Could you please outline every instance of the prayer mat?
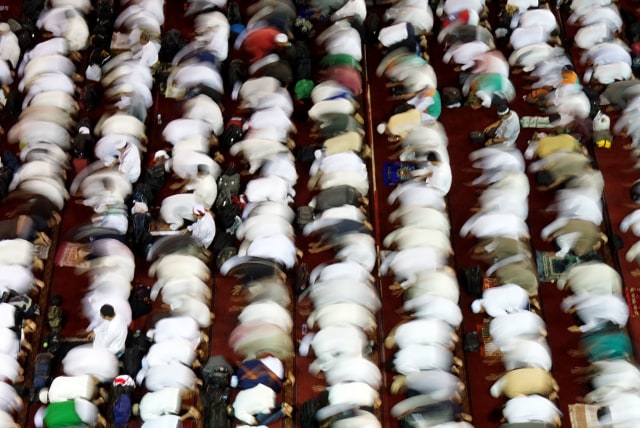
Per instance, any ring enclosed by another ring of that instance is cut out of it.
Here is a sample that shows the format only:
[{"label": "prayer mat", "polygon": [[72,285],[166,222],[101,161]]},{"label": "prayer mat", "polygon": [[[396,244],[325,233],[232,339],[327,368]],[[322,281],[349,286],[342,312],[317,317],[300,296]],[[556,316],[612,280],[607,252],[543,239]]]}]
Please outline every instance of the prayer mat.
[{"label": "prayer mat", "polygon": [[567,407],[569,407],[570,419],[572,428],[594,428],[600,426],[598,423],[596,414],[597,410],[597,405],[581,404],[572,404]]},{"label": "prayer mat", "polygon": [[581,261],[580,257],[568,255],[564,257],[560,257],[556,256],[555,252],[546,252],[536,251],[536,259],[540,282],[555,282],[562,274],[565,270]]},{"label": "prayer mat", "polygon": [[480,351],[483,358],[500,360],[502,353],[500,349],[496,346],[491,337],[489,333],[489,326],[491,319],[489,318],[485,318],[482,325],[480,329],[481,334],[480,335],[482,343],[481,349]]},{"label": "prayer mat", "polygon": [[44,245],[36,245],[35,248],[35,256],[45,261],[48,257],[50,246]]},{"label": "prayer mat", "polygon": [[406,162],[400,162],[386,161],[383,165],[383,180],[386,186],[393,186],[411,179],[411,171],[415,170],[416,166],[414,164]]},{"label": "prayer mat", "polygon": [[69,242],[62,242],[60,245],[56,255],[55,264],[62,267],[70,267],[87,268],[90,266],[90,262],[84,259],[84,255],[80,253],[80,249],[87,246],[84,244]]},{"label": "prayer mat", "polygon": [[640,288],[632,287],[625,287],[626,299],[629,305],[630,313],[629,315],[632,317],[640,317]]},{"label": "prayer mat", "polygon": [[521,128],[553,128],[554,126],[549,122],[549,117],[545,116],[523,116],[520,120]]}]

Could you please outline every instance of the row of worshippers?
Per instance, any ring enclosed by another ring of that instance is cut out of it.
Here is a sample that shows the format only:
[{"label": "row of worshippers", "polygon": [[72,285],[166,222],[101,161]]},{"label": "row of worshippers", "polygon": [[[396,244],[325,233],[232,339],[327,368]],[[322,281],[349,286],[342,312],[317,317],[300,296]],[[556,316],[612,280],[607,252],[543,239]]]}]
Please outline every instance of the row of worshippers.
[{"label": "row of worshippers", "polygon": [[378,327],[376,316],[382,305],[373,274],[377,259],[377,252],[371,224],[368,200],[371,176],[368,165],[371,149],[366,142],[360,107],[363,99],[363,42],[366,35],[360,32],[367,15],[364,2],[348,1],[328,10],[318,9],[320,18],[329,16],[332,22],[313,40],[321,53],[318,71],[314,77],[315,85],[311,91],[308,115],[312,125],[313,139],[307,188],[312,193],[306,207],[310,215],[300,226],[309,243],[309,253],[321,257],[310,272],[304,293],[314,306],[304,325],[313,331],[303,337],[299,351],[302,356],[313,355],[314,359],[309,366],[309,373],[325,381],[325,392],[317,397],[319,407],[314,418],[320,423],[340,427],[381,426],[377,413],[381,404],[382,376],[371,344],[375,339]]},{"label": "row of worshippers", "polygon": [[[211,292],[207,283],[211,274],[205,263],[206,255],[201,249],[211,244],[215,230],[212,217],[201,203],[194,203],[193,194],[188,194],[187,219],[196,220],[207,217],[209,221],[196,231],[197,220],[187,230],[192,239],[179,244],[179,250],[171,243],[161,243],[152,249],[149,234],[143,238],[136,249],[153,262],[148,275],[157,278],[150,296],[155,300],[159,294],[169,308],[168,317],[157,323],[149,336],[155,341],[142,361],[142,370],[128,373],[135,377],[138,385],[144,385],[147,391],[139,405],[139,413],[145,426],[178,426],[188,417],[199,418],[199,411],[192,406],[181,416],[182,399],[192,396],[199,382],[194,371],[201,336],[200,329],[208,327],[213,317],[209,309]],[[207,161],[189,161],[180,163],[168,158],[166,151],[159,151],[154,157],[152,167],[146,170],[141,180],[135,179],[136,189],[132,214],[148,214],[146,204],[155,202],[164,182],[164,171],[173,171],[180,180],[193,181],[215,174],[217,164],[207,155]],[[127,67],[134,68],[142,61],[147,69],[156,62],[143,53],[131,55],[126,51],[116,56],[118,66],[124,66],[118,73],[103,65],[102,72],[114,73],[113,78],[101,83],[112,86],[107,91],[110,99],[117,95],[119,99],[116,107],[134,115],[142,124],[146,118],[146,106],[139,102],[147,92],[134,80],[120,80]],[[149,25],[145,5],[131,5],[135,10],[125,10],[123,14],[131,12],[123,22],[130,22],[125,28],[132,33],[140,32],[141,53],[151,43],[147,38],[149,34],[160,35],[154,33],[155,26]],[[195,135],[207,128],[205,141],[195,141],[195,146],[186,144],[185,159],[199,152],[193,147],[207,148],[199,150],[208,152],[211,128],[204,125],[210,122],[221,122],[221,118],[206,113],[210,106],[206,105],[193,113],[204,122],[200,127],[193,127]],[[170,143],[186,140],[189,136],[178,136],[186,127],[172,126],[162,134]],[[130,415],[123,406],[111,415],[116,426],[125,425]],[[215,197],[215,177],[211,177],[214,183],[204,190],[205,198],[212,204]],[[129,400],[135,383],[130,378],[124,384]],[[133,262],[133,254],[122,247],[119,253],[129,255]],[[186,83],[181,89],[183,94],[192,88]],[[135,135],[144,141],[147,137],[142,132]],[[198,167],[203,163],[211,167],[208,171]],[[192,184],[191,190],[200,189]],[[144,74],[144,68],[136,67]],[[167,248],[174,251],[166,254]],[[157,59],[157,46],[154,52]]]},{"label": "row of worshippers", "polygon": [[[569,290],[573,293],[563,300],[561,309],[575,317],[580,324],[568,328],[572,332],[580,333],[580,350],[591,366],[577,370],[577,381],[587,383],[592,389],[585,397],[585,402],[595,406],[598,423],[632,427],[638,417],[634,409],[638,399],[637,387],[631,386],[638,373],[630,338],[625,328],[629,315],[629,308],[623,293],[622,277],[615,269],[595,257],[595,253],[608,238],[601,231],[603,220],[602,195],[605,183],[602,174],[596,169],[584,145],[591,143],[597,147],[607,147],[599,142],[613,141],[609,129],[609,118],[601,111],[593,112],[588,116],[593,119],[592,134],[579,140],[570,134],[558,133],[554,135],[536,134],[524,156],[534,161],[528,168],[536,174],[536,181],[546,189],[555,190],[555,201],[549,207],[557,213],[557,218],[542,230],[542,238],[554,242],[560,256],[570,255],[584,258],[564,272],[557,282],[559,288]],[[579,26],[575,38],[582,65],[587,67],[582,83],[595,82],[602,93],[601,103],[609,103],[608,94],[618,92],[618,88],[609,88],[617,79],[623,87],[631,75],[631,57],[624,41],[614,36],[620,33],[622,22],[617,7],[609,3],[597,4],[577,1],[570,4],[569,24]],[[566,96],[566,87],[573,93],[580,84],[572,69],[565,65],[562,71],[562,79],[557,86],[558,95]],[[621,230],[626,231],[633,225],[633,216],[627,216],[621,225]],[[618,131],[627,126],[628,117],[620,120]],[[575,114],[579,120],[585,115]],[[615,102],[616,95],[610,95]]]},{"label": "row of worshippers", "polygon": [[[408,176],[402,178],[389,194],[387,203],[392,210],[387,219],[392,229],[384,238],[381,274],[393,275],[394,283],[391,287],[403,295],[402,311],[406,316],[386,336],[385,347],[394,349],[393,370],[399,374],[390,386],[392,394],[404,394],[404,398],[391,408],[391,415],[407,426],[418,426],[424,422],[432,426],[450,426],[471,427],[470,418],[462,409],[464,382],[457,376],[463,362],[454,355],[459,344],[457,332],[462,321],[462,312],[459,306],[459,285],[455,272],[450,266],[450,258],[453,254],[446,198],[452,183],[452,172],[449,161],[447,132],[439,121],[442,105],[435,74],[428,61],[429,51],[424,37],[432,30],[426,23],[433,25],[434,16],[427,1],[409,4],[396,3],[385,11],[387,26],[380,30],[379,43],[387,50],[376,72],[393,82],[391,99],[405,101],[395,108],[384,129],[379,125],[379,131],[387,134],[387,144],[393,149],[390,159],[400,160],[405,167],[409,167]],[[443,4],[446,15],[441,21],[441,27],[461,25],[469,18],[479,20],[479,11],[448,1]],[[386,36],[402,25],[406,27],[413,26],[416,36],[392,44]],[[416,17],[426,15],[431,18],[415,21]],[[404,16],[413,16],[415,20],[409,20]]]},{"label": "row of worshippers", "polygon": [[478,240],[472,250],[472,257],[479,260],[485,276],[492,279],[491,285],[480,292],[481,296],[473,302],[471,308],[474,313],[486,313],[490,342],[484,342],[485,350],[494,349],[501,359],[506,372],[493,384],[490,391],[493,396],[507,398],[502,410],[503,418],[509,423],[515,424],[540,420],[555,426],[559,424],[561,415],[554,402],[558,387],[550,372],[552,365],[551,351],[546,341],[546,326],[539,314],[540,308],[537,302],[538,286],[538,274],[529,244],[529,231],[527,226],[529,183],[522,154],[516,147],[504,147],[493,145],[472,152],[469,156],[474,167],[481,170],[481,175],[474,180],[474,184],[483,188],[478,198],[479,211],[466,221],[459,232],[464,236],[471,234]]},{"label": "row of worshippers", "polygon": [[294,63],[301,42],[294,40],[293,26],[298,13],[292,1],[257,1],[247,6],[247,14],[243,29],[234,41],[239,57],[233,65],[242,69],[245,77],[234,76],[231,83],[235,86],[232,96],[237,102],[236,115],[243,118],[242,129],[237,138],[227,143],[230,155],[241,163],[248,179],[241,184],[239,221],[226,231],[232,235],[236,248],[221,260],[220,273],[240,281],[234,294],[241,296],[242,308],[237,318],[237,323],[228,338],[228,345],[237,360],[237,368],[231,382],[235,390],[231,405],[233,409],[231,418],[239,426],[267,426],[281,419],[293,417],[293,406],[282,399],[286,388],[291,388],[295,379],[291,372],[293,356],[293,324],[291,294],[292,273],[298,263],[300,254],[296,246],[293,222],[296,215],[290,206],[294,201],[298,177],[293,152],[296,146],[297,130],[292,120],[294,109],[292,94],[294,81],[299,79]]},{"label": "row of worshippers", "polygon": [[557,281],[558,288],[570,290],[571,294],[562,301],[561,309],[578,320],[578,324],[570,327],[568,331],[581,334],[579,341],[581,354],[589,363],[588,367],[575,368],[576,382],[583,383],[590,387],[590,391],[584,395],[584,402],[594,408],[599,423],[620,426],[632,426],[638,419],[637,406],[639,395],[636,381],[640,372],[633,350],[631,338],[625,328],[629,317],[629,307],[624,295],[622,276],[613,268],[600,260],[595,260],[576,264],[567,269]]},{"label": "row of worshippers", "polygon": [[[81,81],[74,62],[79,52],[87,47],[88,37],[88,26],[84,16],[88,12],[89,2],[80,2],[70,5],[54,2],[41,11],[37,25],[49,38],[25,52],[17,74],[21,79],[18,83],[18,90],[23,93],[22,113],[20,119],[11,129],[8,136],[9,142],[20,142],[20,158],[24,163],[16,173],[14,189],[18,192],[31,194],[30,200],[24,202],[33,205],[35,214],[46,220],[43,216],[48,212],[52,220],[59,219],[55,212],[62,210],[68,195],[64,182],[69,165],[67,154],[71,146],[71,132],[79,105],[74,98],[77,93],[76,82]],[[64,394],[56,395],[59,390],[56,385],[52,397],[56,403],[40,411],[37,424],[45,423],[49,426],[70,426],[63,421],[69,414],[82,415],[81,419],[74,419],[74,425],[83,421],[93,423],[98,419],[97,408],[89,401],[78,402],[79,412],[75,410],[75,402]],[[105,354],[95,359],[100,366],[93,366],[98,376],[117,367],[117,360],[107,349]],[[105,332],[100,330],[98,344],[104,346]],[[113,308],[105,308],[105,317],[114,316]],[[90,374],[87,378],[87,383],[94,383]],[[101,346],[97,352],[105,351]]]},{"label": "row of worshippers", "polygon": [[[33,46],[26,52],[22,52],[19,41],[7,23],[0,24],[0,50],[2,54],[2,76],[3,94],[8,95],[10,90],[21,99],[12,108],[22,111],[19,118],[6,133],[8,143],[20,143],[17,156],[8,151],[3,157],[4,202],[13,207],[8,214],[9,219],[4,221],[2,245],[2,266],[6,273],[3,287],[3,329],[2,348],[3,361],[2,425],[7,426],[19,426],[14,419],[22,412],[23,402],[14,385],[20,384],[23,371],[20,363],[31,347],[27,340],[29,331],[36,327],[26,316],[26,307],[17,307],[11,304],[10,296],[25,295],[29,302],[38,297],[36,291],[45,285],[36,277],[44,266],[38,254],[36,244],[48,250],[52,244],[47,234],[60,220],[60,213],[68,196],[65,184],[65,176],[69,166],[67,155],[71,140],[70,132],[73,127],[77,106],[73,97],[76,92],[76,66],[70,53],[87,47],[82,29],[87,27],[82,8],[52,4],[49,8],[41,10],[37,26],[52,35],[48,42]],[[3,96],[3,107],[8,100]]]},{"label": "row of worshippers", "polygon": [[[573,68],[566,63],[567,59],[563,54],[555,69],[562,67],[560,82],[548,82],[540,88],[549,92],[544,97],[544,104],[558,106],[559,117],[556,124],[569,125],[574,121],[591,117],[594,121],[592,128],[580,135],[582,142],[569,134],[560,133],[553,135],[536,134],[525,153],[526,158],[535,161],[529,168],[542,188],[555,189],[555,202],[549,207],[557,213],[557,219],[542,230],[542,238],[553,242],[558,250],[556,254],[562,257],[568,254],[589,258],[606,240],[600,229],[603,218],[601,199],[604,184],[602,174],[593,168],[593,163],[582,143],[591,143],[590,131],[593,131],[593,143],[607,137],[610,141],[608,117],[600,112],[594,118]],[[581,323],[580,327],[574,326],[569,330],[584,332],[579,344],[589,360],[609,359],[610,354],[597,355],[599,346],[614,336],[619,345],[612,358],[633,359],[627,333],[622,330],[628,317],[627,303],[619,291],[620,277],[614,269],[599,261],[579,263],[565,272],[559,282],[559,287],[570,287],[576,294],[565,299],[562,305],[562,310],[575,314]],[[617,12],[607,5],[584,5],[577,1],[570,6],[573,12],[568,23],[583,22],[586,26],[577,31],[575,39],[577,46],[583,49],[581,62],[589,61],[583,81],[588,82],[593,76],[599,84],[605,85],[611,82],[607,74],[615,79],[627,79],[631,76],[630,64],[631,58],[619,51],[620,43],[605,44],[617,32],[620,19],[613,17]],[[588,401],[600,406],[597,412],[600,423],[626,423],[638,417],[625,410],[637,397],[617,392],[615,383],[610,378],[599,383],[592,377],[592,386],[604,388],[588,395]],[[579,99],[574,106],[563,108],[560,100]],[[631,375],[637,370],[632,362],[625,361],[624,366]],[[595,26],[592,13],[602,13],[605,18]],[[544,69],[556,61],[540,63]],[[594,372],[607,369],[592,366]],[[597,286],[590,282],[599,277]],[[616,348],[607,343],[608,350]]]},{"label": "row of worshippers", "polygon": [[[128,329],[133,317],[129,299],[135,274],[135,256],[126,243],[128,228],[128,209],[126,203],[132,192],[132,185],[139,179],[141,168],[141,157],[146,141],[145,128],[146,110],[151,104],[152,76],[148,66],[143,65],[134,51],[124,50],[112,58],[107,55],[98,70],[89,69],[84,73],[90,83],[100,81],[106,96],[107,109],[113,108],[113,112],[105,113],[91,130],[91,122],[85,119],[77,130],[76,155],[96,160],[83,170],[77,172],[70,189],[73,196],[79,196],[78,203],[90,208],[90,222],[74,229],[70,236],[73,241],[88,242],[85,247],[86,267],[77,267],[76,274],[84,274],[88,281],[88,291],[82,299],[82,313],[89,321],[87,338],[91,343],[73,348],[64,356],[62,375],[54,377],[49,387],[41,391],[41,402],[48,404],[36,413],[35,420],[36,426],[54,427],[104,425],[114,423],[111,399],[117,396],[118,382],[113,380],[120,374],[119,359],[123,356],[128,335]],[[131,88],[125,88],[127,70],[131,70]],[[100,406],[107,403],[108,413],[106,419]],[[111,46],[101,45],[101,49],[115,53]],[[94,135],[98,140],[95,145],[83,143],[93,140]],[[123,29],[125,24],[119,23],[116,28]],[[130,381],[122,380],[129,388]],[[126,12],[126,7],[116,19]],[[142,47],[131,47],[137,51]]]},{"label": "row of worshippers", "polygon": [[[578,318],[579,326],[572,326],[570,330],[581,334],[580,340],[581,350],[591,365],[576,371],[579,380],[588,384],[592,389],[585,397],[585,401],[597,408],[596,413],[599,423],[620,426],[632,426],[638,419],[637,405],[639,396],[635,381],[640,373],[628,333],[625,328],[629,317],[629,307],[624,294],[622,278],[618,272],[603,262],[597,260],[574,265],[564,273],[558,282],[559,287],[571,290],[572,294],[563,300],[562,309]],[[636,95],[630,95],[624,103],[615,102],[627,88],[633,87],[632,59],[629,46],[634,40],[622,40],[623,19],[617,5],[607,2],[592,5],[588,2],[575,1],[569,4],[571,14],[568,23],[578,27],[576,34],[576,44],[579,48],[581,64],[588,66],[584,76],[585,84],[590,81],[598,85],[600,96],[600,105],[612,104],[623,111],[614,126],[614,132],[632,138],[630,146],[634,148],[635,134],[632,123],[634,115],[633,99]],[[590,198],[600,197],[604,187],[603,179],[588,165],[568,183],[575,181],[586,183],[580,195],[584,202],[579,203],[576,198],[558,194],[566,189],[556,190],[556,199],[562,202],[558,205],[574,213],[573,217],[584,216],[586,220],[599,224],[602,222],[600,201],[584,201]],[[613,140],[609,130],[609,118],[600,111],[594,116],[592,143],[597,147],[607,147]],[[631,212],[620,224],[621,231],[627,232],[634,227],[635,217]],[[627,262],[633,262],[637,246],[631,246],[625,256]],[[578,36],[589,34],[589,38]]]},{"label": "row of worshippers", "polygon": [[[149,295],[152,301],[160,300],[168,311],[156,314],[161,318],[146,335],[154,341],[142,361],[142,369],[137,373],[136,382],[146,390],[139,404],[139,414],[144,427],[181,426],[187,418],[211,420],[211,404],[203,397],[201,414],[198,404],[200,392],[207,389],[205,369],[200,372],[200,362],[209,352],[208,330],[214,318],[211,308],[213,274],[209,266],[212,261],[210,249],[217,233],[216,217],[217,211],[215,204],[219,196],[218,180],[222,173],[221,163],[223,159],[217,150],[217,137],[222,134],[224,123],[221,104],[225,90],[221,69],[227,59],[230,28],[223,1],[200,8],[197,2],[191,2],[185,10],[185,17],[193,22],[194,35],[173,55],[162,96],[171,104],[178,106],[178,116],[169,118],[164,126],[160,115],[157,124],[167,149],[155,152],[153,166],[157,171],[139,187],[134,197],[134,209],[144,222],[139,225],[138,248],[152,264],[147,274],[156,280]],[[172,190],[161,199],[156,191],[158,183],[153,176],[161,177],[163,170],[172,175],[171,179],[161,180]],[[157,239],[153,236],[156,222],[177,234]],[[159,207],[158,218],[152,217],[153,207]]]},{"label": "row of worshippers", "polygon": [[[119,374],[118,359],[123,355],[132,313],[128,300],[135,271],[135,256],[125,243],[125,234],[128,230],[126,202],[132,192],[132,183],[137,181],[141,171],[140,156],[146,141],[144,126],[147,110],[151,105],[152,74],[149,67],[157,61],[157,43],[149,43],[149,38],[156,26],[140,26],[145,29],[140,38],[140,46],[131,46],[133,51],[123,50],[115,57],[103,63],[98,76],[105,90],[107,101],[114,105],[115,115],[105,114],[92,130],[99,139],[94,148],[95,162],[77,176],[71,188],[84,196],[83,204],[93,208],[92,227],[77,229],[74,237],[81,240],[89,237],[90,261],[86,272],[89,279],[89,291],[83,300],[84,314],[91,320],[88,338],[93,342],[89,346],[75,348],[65,356],[64,376],[55,378],[45,398],[50,402],[42,416],[46,426],[74,426],[80,424],[106,424],[95,405],[103,402],[104,398],[90,401],[96,394],[92,384],[110,382]],[[126,424],[130,415],[125,409],[130,406],[118,407],[120,412],[109,412],[109,423],[118,426]],[[129,12],[147,6],[132,4],[121,12],[116,22]],[[137,25],[120,21],[116,25],[119,30],[132,30]],[[82,366],[83,359],[95,360],[103,372],[96,371],[96,367]],[[65,376],[90,376],[82,392],[82,379],[65,379]],[[132,388],[132,379],[127,379],[121,384],[114,382],[114,387]],[[55,387],[66,382],[69,389],[61,395]],[[90,130],[81,128],[80,134],[89,134]],[[156,2],[161,12],[163,4]],[[112,402],[109,410],[118,406]],[[154,48],[145,51],[145,46]],[[113,47],[114,52],[121,49]],[[76,353],[87,353],[80,356]]]},{"label": "row of worshippers", "polygon": [[[527,225],[529,185],[524,158],[517,146],[520,129],[520,117],[507,104],[515,98],[515,89],[509,80],[510,66],[516,64],[506,60],[504,54],[497,49],[492,35],[482,26],[477,28],[486,38],[481,45],[477,36],[471,42],[464,42],[464,27],[456,24],[445,26],[438,39],[448,47],[443,61],[451,59],[470,75],[465,80],[462,91],[472,108],[495,106],[500,120],[484,128],[480,141],[485,147],[471,152],[469,156],[472,166],[481,173],[471,183],[480,188],[475,212],[462,226],[459,232],[462,237],[473,236],[476,241],[471,252],[473,258],[481,262],[480,276],[472,289],[470,284],[465,284],[468,291],[478,297],[471,306],[472,312],[486,314],[491,341],[484,343],[485,350],[494,349],[501,357],[506,372],[499,376],[490,389],[491,396],[507,398],[502,408],[503,421],[509,424],[528,423],[541,420],[554,426],[560,424],[560,413],[553,401],[557,396],[558,385],[551,374],[551,351],[546,342],[546,328],[537,304],[538,274],[529,245],[529,230]],[[514,50],[528,44],[529,29],[510,32],[510,43]],[[528,5],[507,4],[508,11],[514,15],[512,22],[517,22],[520,8],[526,9]],[[495,32],[500,37],[509,36],[508,25],[505,33]],[[485,288],[485,277],[490,279],[490,286]]]}]

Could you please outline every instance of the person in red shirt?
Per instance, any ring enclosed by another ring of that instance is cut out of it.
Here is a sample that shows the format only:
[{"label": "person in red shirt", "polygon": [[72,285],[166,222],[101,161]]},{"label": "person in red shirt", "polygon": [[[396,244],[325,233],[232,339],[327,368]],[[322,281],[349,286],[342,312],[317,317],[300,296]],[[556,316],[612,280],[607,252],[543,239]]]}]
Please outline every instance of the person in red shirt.
[{"label": "person in red shirt", "polygon": [[249,61],[252,63],[262,58],[271,53],[277,52],[284,47],[289,46],[289,40],[288,36],[275,27],[268,26],[255,29],[246,34],[246,36],[240,46],[241,51],[249,56]]}]

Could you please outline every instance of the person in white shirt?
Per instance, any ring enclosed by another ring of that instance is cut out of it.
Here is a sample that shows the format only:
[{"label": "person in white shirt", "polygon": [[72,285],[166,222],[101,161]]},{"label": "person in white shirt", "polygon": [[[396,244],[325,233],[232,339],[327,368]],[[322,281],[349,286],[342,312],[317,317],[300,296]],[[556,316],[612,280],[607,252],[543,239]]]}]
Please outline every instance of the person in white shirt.
[{"label": "person in white shirt", "polygon": [[13,418],[10,413],[3,411],[0,410],[0,426],[1,426],[9,428],[21,428],[21,425],[15,422]]},{"label": "person in white shirt", "polygon": [[541,338],[534,339],[528,338],[523,338],[515,337],[499,348],[502,352],[502,362],[507,371],[525,367],[537,367],[546,370],[551,370],[552,364],[551,351],[545,339]]},{"label": "person in white shirt", "polygon": [[331,416],[337,412],[341,412],[350,408],[358,408],[372,412],[380,406],[381,402],[378,391],[366,383],[362,382],[342,382],[333,385],[327,388],[329,405],[323,408],[317,413],[316,418],[321,421]]},{"label": "person in white shirt", "polygon": [[546,336],[546,325],[543,319],[532,311],[519,311],[496,317],[492,319],[489,326],[489,330],[494,342],[498,347],[507,344],[516,337],[533,338],[537,338]]},{"label": "person in white shirt", "polygon": [[198,165],[197,171],[197,175],[189,180],[189,182],[184,186],[184,190],[188,192],[192,191],[198,200],[200,200],[206,209],[210,209],[213,205],[217,196],[217,184],[216,177],[210,174],[208,167],[205,165]]},{"label": "person in white shirt", "polygon": [[113,306],[106,304],[100,308],[100,316],[103,320],[89,333],[88,338],[93,340],[94,347],[100,347],[109,349],[115,356],[120,357],[124,351],[126,339],[128,331],[128,326],[121,316],[115,313]]},{"label": "person in white shirt", "polygon": [[187,229],[196,240],[206,249],[211,245],[216,233],[216,226],[212,215],[203,205],[196,205],[193,209],[193,214],[195,222],[187,227]]},{"label": "person in white shirt", "polygon": [[242,390],[237,394],[233,403],[234,414],[235,418],[249,425],[267,425],[283,417],[290,417],[293,409],[289,404],[283,403],[279,406],[275,403],[276,398],[276,394],[274,390],[263,384],[259,384],[252,388]]},{"label": "person in white shirt", "polygon": [[120,152],[118,164],[118,170],[124,174],[131,183],[135,183],[138,179],[141,173],[141,161],[139,149],[133,144],[125,140],[120,143],[117,147]]},{"label": "person in white shirt", "polygon": [[486,289],[483,292],[482,298],[473,301],[471,307],[474,313],[486,312],[489,316],[494,317],[521,310],[527,309],[529,304],[529,297],[527,291],[516,284],[504,284],[499,286]]},{"label": "person in white shirt", "polygon": [[58,376],[54,378],[49,388],[43,388],[40,392],[40,398],[43,403],[52,402],[59,402],[66,401],[70,399],[81,398],[92,400],[98,391],[98,379],[91,375],[79,375],[77,376]]},{"label": "person in white shirt", "polygon": [[192,366],[196,361],[198,354],[190,341],[183,338],[176,338],[169,341],[158,342],[153,344],[149,349],[142,361],[142,367],[148,367],[175,362],[183,364],[187,366]]},{"label": "person in white shirt", "polygon": [[147,336],[152,339],[157,343],[165,341],[170,341],[180,339],[185,339],[189,341],[193,349],[196,349],[200,343],[202,336],[200,329],[197,323],[193,318],[186,316],[170,317],[164,318],[156,322],[152,329],[147,331]]},{"label": "person in white shirt", "polygon": [[24,370],[21,366],[18,360],[12,356],[7,354],[0,353],[0,378],[3,378],[12,383],[20,383],[23,378],[23,374]]},{"label": "person in white shirt", "polygon": [[625,298],[620,295],[613,294],[609,295],[604,295],[588,293],[583,293],[570,296],[564,299],[561,306],[565,312],[573,313],[574,312],[583,324],[579,326],[573,326],[569,327],[569,331],[581,332],[584,333],[596,328],[604,322],[610,322],[622,327],[627,323],[629,315],[629,308]]},{"label": "person in white shirt", "polygon": [[182,415],[178,416],[182,408],[183,400],[191,395],[191,391],[182,391],[176,387],[166,387],[154,392],[147,392],[142,398],[139,404],[139,414],[141,419],[145,422],[145,427],[147,422],[155,421],[160,422],[165,415],[175,415],[179,420],[183,421],[191,417],[198,421],[200,413],[196,408],[192,406]]},{"label": "person in white shirt", "polygon": [[161,47],[155,42],[150,40],[150,36],[149,33],[143,31],[140,35],[139,40],[139,44],[138,51],[134,54],[133,59],[138,60],[140,64],[150,67],[154,66],[158,61],[158,54]]},{"label": "person in white shirt", "polygon": [[136,384],[144,384],[149,391],[155,392],[167,387],[173,387],[177,388],[181,391],[188,390],[194,390],[201,381],[198,378],[191,368],[179,363],[175,363],[153,366],[147,371],[144,377],[138,376],[136,380]]},{"label": "person in white shirt", "polygon": [[9,24],[2,22],[0,25],[0,59],[9,63],[12,69],[17,69],[19,59],[21,51],[17,36],[11,31]]},{"label": "person in white shirt", "polygon": [[382,381],[380,370],[377,365],[365,357],[361,356],[354,357],[348,356],[338,357],[332,367],[324,373],[327,384],[331,386],[343,382],[362,382],[366,383],[377,390],[381,387]]},{"label": "person in white shirt", "polygon": [[68,376],[88,375],[93,375],[101,382],[110,382],[117,376],[119,370],[117,357],[108,349],[104,347],[95,347],[91,344],[77,346],[68,351],[62,361],[63,373]]},{"label": "person in white shirt", "polygon": [[497,108],[497,113],[500,119],[496,122],[490,125],[484,130],[485,134],[493,134],[485,142],[486,147],[498,144],[505,147],[515,147],[521,129],[519,117],[516,112],[512,110],[506,105],[502,105]]},{"label": "person in white shirt", "polygon": [[458,376],[446,370],[425,370],[410,373],[405,376],[401,376],[395,377],[391,387],[391,392],[395,394],[407,391],[414,394],[427,394],[431,396],[435,399],[460,399],[465,386]]},{"label": "person in white shirt", "polygon": [[407,322],[402,322],[394,327],[385,340],[385,346],[391,349],[395,344],[401,349],[411,345],[440,345],[452,350],[458,339],[454,329],[444,321],[434,318],[423,318],[421,319],[414,319]]},{"label": "person in white shirt", "polygon": [[13,386],[5,382],[0,382],[0,410],[4,411],[11,414],[15,414],[21,411],[23,407],[23,401],[22,399]]},{"label": "person in white shirt", "polygon": [[316,43],[324,46],[328,54],[346,54],[351,56],[357,61],[362,61],[362,43],[359,31],[353,28],[347,20],[339,20],[321,33],[316,38]]},{"label": "person in white shirt", "polygon": [[424,370],[449,370],[455,373],[458,371],[457,367],[461,366],[462,362],[459,358],[455,357],[451,350],[441,345],[430,345],[412,344],[401,349],[395,353],[393,362],[395,371],[403,375]]},{"label": "person in white shirt", "polygon": [[508,423],[543,422],[556,426],[560,426],[562,413],[552,401],[539,395],[527,395],[513,398],[507,401],[503,410],[503,416],[507,419]]}]

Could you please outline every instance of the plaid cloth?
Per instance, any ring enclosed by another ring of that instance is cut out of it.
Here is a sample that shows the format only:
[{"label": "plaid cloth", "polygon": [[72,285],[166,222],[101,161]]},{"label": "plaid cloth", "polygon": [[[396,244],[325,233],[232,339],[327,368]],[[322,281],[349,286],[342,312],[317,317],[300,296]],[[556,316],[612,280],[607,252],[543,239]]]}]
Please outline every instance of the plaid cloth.
[{"label": "plaid cloth", "polygon": [[281,391],[282,387],[282,380],[262,362],[258,359],[254,359],[243,362],[238,368],[236,374],[238,381],[238,386],[242,389],[248,389],[258,385],[259,384],[263,384],[271,388],[277,393]]}]

